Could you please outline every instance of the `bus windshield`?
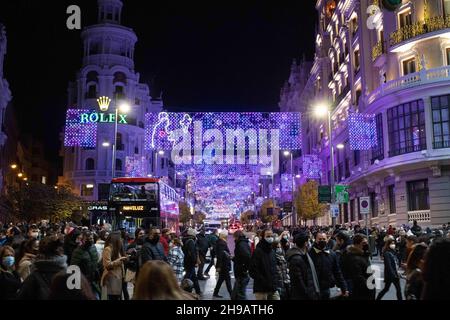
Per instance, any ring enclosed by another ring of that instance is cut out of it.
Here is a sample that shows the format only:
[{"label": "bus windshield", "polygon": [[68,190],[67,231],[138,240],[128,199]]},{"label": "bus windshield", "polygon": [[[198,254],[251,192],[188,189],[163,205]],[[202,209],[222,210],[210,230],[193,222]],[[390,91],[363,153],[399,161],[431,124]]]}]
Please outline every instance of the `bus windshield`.
[{"label": "bus windshield", "polygon": [[158,183],[112,183],[110,193],[110,201],[120,202],[141,201],[156,201],[158,196],[157,194],[158,190]]}]

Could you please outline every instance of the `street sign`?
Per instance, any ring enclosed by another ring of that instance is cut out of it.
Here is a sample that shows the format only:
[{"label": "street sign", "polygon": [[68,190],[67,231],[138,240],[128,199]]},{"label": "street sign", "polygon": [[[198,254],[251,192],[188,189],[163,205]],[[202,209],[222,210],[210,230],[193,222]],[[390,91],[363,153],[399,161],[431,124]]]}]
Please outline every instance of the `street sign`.
[{"label": "street sign", "polygon": [[333,218],[337,218],[339,215],[339,205],[335,204],[331,204],[333,205],[330,205],[331,217]]},{"label": "street sign", "polygon": [[318,199],[319,203],[331,203],[331,187],[328,185],[318,186]]},{"label": "street sign", "polygon": [[340,185],[336,185],[335,188],[336,202],[339,203],[348,203],[349,201],[349,199],[348,186]]},{"label": "street sign", "polygon": [[360,197],[360,211],[361,215],[368,215],[370,212],[370,197]]}]

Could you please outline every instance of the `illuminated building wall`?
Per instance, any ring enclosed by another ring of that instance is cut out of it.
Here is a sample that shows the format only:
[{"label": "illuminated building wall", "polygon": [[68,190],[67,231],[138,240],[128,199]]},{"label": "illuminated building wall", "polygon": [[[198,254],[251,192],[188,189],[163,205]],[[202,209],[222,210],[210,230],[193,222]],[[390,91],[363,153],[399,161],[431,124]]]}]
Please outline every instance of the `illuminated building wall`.
[{"label": "illuminated building wall", "polygon": [[[358,214],[358,199],[362,196],[371,196],[371,212],[368,219],[370,225],[383,226],[409,224],[414,220],[425,226],[439,226],[450,220],[450,129],[449,125],[450,85],[450,7],[448,1],[430,1],[420,0],[404,1],[400,7],[393,11],[383,10],[377,11],[377,20],[367,14],[368,6],[380,3],[372,0],[320,0],[316,2],[319,20],[319,28],[315,38],[316,50],[315,59],[308,78],[301,81],[306,84],[298,100],[303,102],[311,117],[303,117],[304,154],[318,154],[324,165],[323,175],[318,181],[322,184],[329,184],[331,165],[335,167],[335,183],[350,185],[350,203],[341,205],[338,223],[365,224],[364,217]],[[324,103],[332,109],[333,143],[345,146],[342,150],[335,149],[335,163],[330,163],[329,144],[326,119],[318,119],[313,116],[314,105]],[[370,117],[366,126],[350,124],[349,117]],[[328,215],[316,223],[329,224],[330,220]]]},{"label": "illuminated building wall", "polygon": [[[155,153],[145,149],[144,138],[144,115],[148,112],[159,112],[162,108],[162,100],[150,97],[150,87],[140,82],[140,77],[134,68],[134,53],[137,37],[133,30],[121,25],[122,0],[99,0],[98,24],[84,28],[81,35],[84,46],[82,65],[76,77],[76,81],[69,84],[68,114],[61,154],[64,158],[64,173],[58,182],[71,184],[74,190],[86,200],[96,201],[104,199],[112,176],[112,145],[114,141],[114,121],[107,121],[117,106],[124,102],[131,106],[131,111],[126,115],[127,124],[119,122],[117,139],[116,176],[152,175],[156,176],[167,175],[167,158],[159,156],[156,160]],[[83,109],[99,115],[98,123],[80,125],[78,120]],[[107,96],[112,99],[107,109],[101,110],[97,102],[98,97]],[[86,185],[94,185],[94,189],[87,189]],[[108,147],[103,146],[105,142],[109,143]],[[104,118],[99,117],[104,113]]]}]

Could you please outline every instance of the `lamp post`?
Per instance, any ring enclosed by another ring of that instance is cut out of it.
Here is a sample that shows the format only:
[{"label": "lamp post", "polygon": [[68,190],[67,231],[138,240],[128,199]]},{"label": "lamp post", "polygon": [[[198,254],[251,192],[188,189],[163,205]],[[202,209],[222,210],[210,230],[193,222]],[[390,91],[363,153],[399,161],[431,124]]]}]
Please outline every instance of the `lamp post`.
[{"label": "lamp post", "polygon": [[[331,205],[335,205],[335,198],[334,185],[335,181],[334,158],[334,149],[332,136],[331,113],[331,111],[329,107],[325,105],[317,105],[315,109],[316,116],[321,117],[327,116],[328,126],[329,147],[331,167],[330,169],[331,171],[330,183],[331,193]],[[334,228],[336,225],[336,217],[332,217],[332,224]]]},{"label": "lamp post", "polygon": [[[128,113],[130,111],[130,107],[128,104],[124,103],[119,106],[116,102],[115,115],[114,138],[114,140],[112,154],[112,179],[116,178],[115,177],[116,165],[117,141],[118,125],[118,120],[119,110],[120,108],[120,112],[124,114]],[[106,141],[105,143],[102,145],[106,145]]]},{"label": "lamp post", "polygon": [[292,207],[291,205],[292,211],[293,225],[294,227],[297,226],[297,214],[295,208],[295,201],[294,197],[295,193],[295,181],[293,169],[293,152],[291,151],[284,151],[284,155],[287,157],[288,156],[290,156],[290,169],[292,186],[291,195]]}]

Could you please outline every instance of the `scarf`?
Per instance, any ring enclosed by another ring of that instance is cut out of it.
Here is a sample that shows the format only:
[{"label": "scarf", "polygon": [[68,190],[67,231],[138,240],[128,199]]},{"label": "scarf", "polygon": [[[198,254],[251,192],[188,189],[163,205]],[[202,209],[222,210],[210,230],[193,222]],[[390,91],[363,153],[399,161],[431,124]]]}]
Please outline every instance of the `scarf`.
[{"label": "scarf", "polygon": [[316,293],[319,294],[320,294],[320,292],[318,278],[314,264],[308,253],[306,253],[306,256],[308,260],[309,266],[310,266],[313,278],[313,281]]}]

